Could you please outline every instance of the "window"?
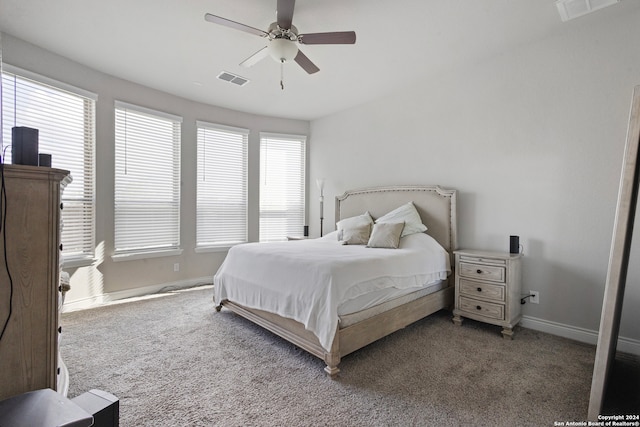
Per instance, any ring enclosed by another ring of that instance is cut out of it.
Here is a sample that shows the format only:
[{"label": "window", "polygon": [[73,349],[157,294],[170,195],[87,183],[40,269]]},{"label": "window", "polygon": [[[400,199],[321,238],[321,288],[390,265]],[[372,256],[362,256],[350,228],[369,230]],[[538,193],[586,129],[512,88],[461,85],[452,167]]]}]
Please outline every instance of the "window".
[{"label": "window", "polygon": [[292,235],[298,236],[302,234],[305,221],[305,156],[306,136],[301,136],[260,133],[260,154],[260,241],[269,241],[286,240],[287,236]]},{"label": "window", "polygon": [[116,101],[115,108],[115,232],[114,241],[115,251],[114,260],[179,254],[180,234],[180,168],[181,118],[176,116]]},{"label": "window", "polygon": [[247,241],[247,204],[248,130],[197,121],[197,221],[196,244],[197,248],[214,247],[227,247]]},{"label": "window", "polygon": [[83,265],[93,259],[95,244],[95,200],[94,183],[95,107],[96,95],[75,87],[23,70],[3,64],[4,70],[2,74],[2,110],[3,154],[7,155],[5,162],[10,164],[11,150],[3,148],[11,145],[13,126],[23,126],[39,129],[39,152],[52,154],[52,167],[60,169],[69,170],[73,181],[65,187],[61,199],[63,204],[61,241],[64,248],[64,260],[66,265]]}]

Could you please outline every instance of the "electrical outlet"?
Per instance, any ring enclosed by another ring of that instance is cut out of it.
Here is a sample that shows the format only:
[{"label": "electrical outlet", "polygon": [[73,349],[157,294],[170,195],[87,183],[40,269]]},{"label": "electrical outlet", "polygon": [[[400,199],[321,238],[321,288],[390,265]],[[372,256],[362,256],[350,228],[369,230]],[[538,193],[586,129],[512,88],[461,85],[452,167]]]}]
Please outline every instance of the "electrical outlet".
[{"label": "electrical outlet", "polygon": [[179,272],[180,268],[180,264],[178,263],[174,263],[174,264],[173,268],[174,272]]},{"label": "electrical outlet", "polygon": [[529,301],[533,304],[539,304],[539,292],[530,290],[529,292],[531,296],[529,299]]}]

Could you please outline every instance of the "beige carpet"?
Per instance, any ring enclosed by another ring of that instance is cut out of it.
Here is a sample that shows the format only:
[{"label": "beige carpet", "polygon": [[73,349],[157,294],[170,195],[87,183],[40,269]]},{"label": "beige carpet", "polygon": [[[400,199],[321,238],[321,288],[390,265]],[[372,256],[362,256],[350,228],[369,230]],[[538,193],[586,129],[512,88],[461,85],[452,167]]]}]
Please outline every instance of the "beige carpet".
[{"label": "beige carpet", "polygon": [[70,372],[70,398],[96,387],[120,397],[121,426],[461,426],[551,426],[556,421],[580,421],[586,419],[595,347],[519,327],[513,341],[503,340],[498,327],[466,320],[461,328],[452,324],[450,312],[441,311],[344,358],[340,364],[341,372],[337,380],[327,378],[320,360],[226,310],[216,313],[211,300],[213,288],[203,287],[156,296],[148,299],[63,314],[61,352]]}]

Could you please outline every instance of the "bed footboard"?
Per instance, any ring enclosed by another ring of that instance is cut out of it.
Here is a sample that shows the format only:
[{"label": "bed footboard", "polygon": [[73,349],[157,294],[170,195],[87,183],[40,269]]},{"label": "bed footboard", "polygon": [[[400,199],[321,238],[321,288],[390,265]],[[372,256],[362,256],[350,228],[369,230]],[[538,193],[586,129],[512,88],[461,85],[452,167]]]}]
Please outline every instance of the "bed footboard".
[{"label": "bed footboard", "polygon": [[449,286],[441,290],[417,299],[347,327],[339,330],[340,346],[340,355],[344,356],[378,340],[442,309],[447,309],[451,307],[454,296],[454,286]]},{"label": "bed footboard", "polygon": [[292,319],[284,318],[275,314],[260,310],[248,308],[225,299],[216,308],[217,312],[224,307],[279,336],[319,358],[327,364],[324,370],[331,378],[335,378],[340,371],[338,367],[342,357],[355,351],[377,340],[409,325],[437,311],[451,307],[453,300],[453,285],[432,294],[425,296],[342,329],[338,329],[329,353],[320,344],[318,338],[300,323]]}]

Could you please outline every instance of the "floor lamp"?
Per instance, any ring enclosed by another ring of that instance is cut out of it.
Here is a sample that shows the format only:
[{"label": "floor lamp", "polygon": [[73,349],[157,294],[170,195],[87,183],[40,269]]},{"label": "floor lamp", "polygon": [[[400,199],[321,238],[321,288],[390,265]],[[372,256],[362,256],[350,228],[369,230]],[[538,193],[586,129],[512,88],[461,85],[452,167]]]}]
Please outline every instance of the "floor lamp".
[{"label": "floor lamp", "polygon": [[323,191],[325,182],[324,178],[318,178],[316,181],[317,186],[320,192],[320,198],[319,196],[320,206],[320,237],[324,236],[323,235],[323,218],[324,220],[323,214],[324,208],[323,203],[324,205],[324,200]]}]

